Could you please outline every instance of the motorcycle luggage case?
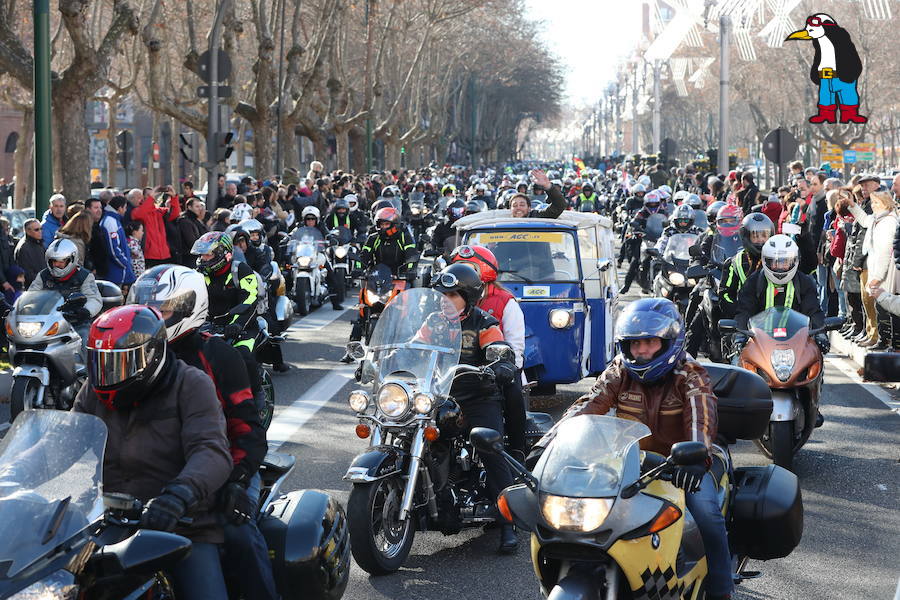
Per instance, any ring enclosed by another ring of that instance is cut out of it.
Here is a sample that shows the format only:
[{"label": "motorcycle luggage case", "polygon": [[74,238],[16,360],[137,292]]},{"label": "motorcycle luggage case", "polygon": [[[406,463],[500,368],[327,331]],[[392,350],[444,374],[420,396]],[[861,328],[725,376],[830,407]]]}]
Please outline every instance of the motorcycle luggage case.
[{"label": "motorcycle luggage case", "polygon": [[735,493],[732,509],[731,543],[736,552],[758,560],[766,560],[785,557],[791,553],[801,540],[803,529],[803,506],[799,483],[795,474],[775,464],[762,467],[747,467],[735,469]]},{"label": "motorcycle luggage case", "polygon": [[259,520],[259,528],[265,539],[269,550],[278,591],[284,600],[317,599],[337,600],[341,597],[348,581],[350,565],[350,551],[348,525],[343,507],[326,493],[318,490],[298,490],[289,493],[272,502],[267,511]]},{"label": "motorcycle luggage case", "polygon": [[758,440],[767,430],[770,420],[773,406],[770,388],[759,375],[739,367],[715,363],[702,363],[708,373],[718,404],[718,435],[730,443],[739,440]]}]

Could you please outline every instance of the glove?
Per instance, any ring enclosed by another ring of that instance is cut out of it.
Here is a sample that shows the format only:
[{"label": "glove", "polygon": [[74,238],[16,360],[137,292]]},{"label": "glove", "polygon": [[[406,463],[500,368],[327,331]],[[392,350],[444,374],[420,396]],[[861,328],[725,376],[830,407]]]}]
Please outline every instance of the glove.
[{"label": "glove", "polygon": [[219,506],[229,523],[236,525],[242,525],[250,521],[253,517],[256,511],[255,503],[251,499],[245,486],[238,482],[233,481],[225,484],[220,490],[218,496]]},{"label": "glove", "polygon": [[672,474],[672,483],[686,492],[691,493],[696,492],[700,487],[703,478],[707,471],[706,466],[702,464],[698,465],[677,466]]},{"label": "glove", "polygon": [[735,355],[739,355],[748,342],[748,337],[743,334],[734,334],[732,338],[732,346],[734,350]]},{"label": "glove", "polygon": [[831,347],[830,340],[826,333],[819,333],[814,336],[814,340],[823,355],[828,353]]},{"label": "glove", "polygon": [[145,505],[140,522],[142,528],[171,532],[175,530],[179,521],[195,503],[194,493],[187,486],[180,484],[169,484],[164,489],[162,494],[152,499]]},{"label": "glove", "polygon": [[242,328],[236,323],[230,323],[224,327],[223,334],[224,337],[229,340],[234,340],[240,337],[242,332]]},{"label": "glove", "polygon": [[500,385],[504,386],[509,384],[514,380],[517,370],[511,363],[505,362],[498,362],[491,367],[494,373],[496,382]]},{"label": "glove", "polygon": [[82,306],[77,308],[73,308],[63,311],[63,315],[67,321],[85,321],[90,320],[91,316],[90,311]]}]

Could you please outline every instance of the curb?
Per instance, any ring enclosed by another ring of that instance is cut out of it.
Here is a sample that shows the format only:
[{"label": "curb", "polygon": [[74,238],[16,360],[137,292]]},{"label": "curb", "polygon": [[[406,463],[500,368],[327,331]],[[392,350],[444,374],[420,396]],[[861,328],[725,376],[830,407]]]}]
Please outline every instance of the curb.
[{"label": "curb", "polygon": [[846,339],[837,332],[835,331],[829,333],[832,347],[832,352],[843,354],[855,363],[859,368],[863,367],[867,350],[858,346],[850,341]]}]

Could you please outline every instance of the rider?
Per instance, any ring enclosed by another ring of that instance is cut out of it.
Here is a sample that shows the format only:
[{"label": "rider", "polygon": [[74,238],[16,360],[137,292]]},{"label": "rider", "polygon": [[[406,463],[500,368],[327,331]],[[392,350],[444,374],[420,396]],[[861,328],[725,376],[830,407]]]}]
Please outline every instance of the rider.
[{"label": "rider", "polygon": [[219,507],[226,517],[224,563],[228,573],[241,573],[238,583],[242,595],[249,599],[274,599],[278,597],[266,543],[256,523],[261,482],[258,471],[267,451],[266,436],[251,390],[241,353],[222,339],[198,331],[207,319],[209,301],[207,289],[203,276],[195,270],[175,265],[159,265],[147,271],[136,281],[129,293],[128,304],[144,304],[159,311],[165,323],[168,346],[176,358],[202,371],[212,380],[227,423],[226,431],[233,465],[227,481],[218,493]]},{"label": "rider", "polygon": [[634,217],[629,226],[629,234],[626,241],[630,258],[630,265],[621,292],[625,294],[636,277],[644,293],[650,293],[648,277],[651,258],[649,254],[642,257],[641,248],[643,237],[645,233],[648,220],[651,216],[660,212],[661,206],[659,195],[652,192],[644,195],[644,206]]},{"label": "rider", "polygon": [[348,228],[352,233],[354,238],[362,234],[367,230],[367,226],[359,211],[351,211],[351,200],[358,204],[357,196],[352,193],[342,198],[336,200],[324,222],[325,227],[330,230],[342,227]]},{"label": "rider", "polygon": [[[668,455],[672,444],[682,441],[700,441],[710,448],[717,438],[717,404],[706,369],[684,352],[684,323],[675,305],[667,299],[647,298],[630,302],[616,320],[615,338],[618,354],[598,378],[588,394],[578,399],[563,418],[581,414],[605,415],[613,408],[619,417],[642,422],[650,428],[651,436],[640,441],[641,449]],[[729,599],[733,588],[729,548],[725,523],[713,478],[708,472],[709,460],[705,464],[676,467],[671,481],[686,492],[686,503],[700,530],[708,560],[707,599]],[[528,462],[532,467],[555,434],[555,428],[535,445]]]},{"label": "rider", "polygon": [[599,211],[599,198],[595,192],[593,184],[589,181],[588,181],[583,184],[581,192],[577,197],[575,210],[583,212],[595,212]]},{"label": "rider", "polygon": [[[509,343],[515,353],[517,369],[521,370],[524,364],[525,336],[525,324],[524,315],[515,297],[496,281],[499,273],[498,263],[494,254],[488,248],[478,245],[463,245],[454,250],[451,256],[451,263],[465,263],[474,267],[484,284],[484,292],[476,305],[500,322],[504,340]],[[525,436],[526,420],[526,409],[521,376],[517,375],[509,385],[503,386],[505,420],[510,449],[519,452],[524,460],[526,446]]]},{"label": "rider", "polygon": [[665,252],[669,240],[673,235],[682,234],[699,234],[703,232],[695,226],[693,209],[683,204],[676,207],[670,218],[670,225],[665,228],[662,233],[655,246],[662,256]]},{"label": "rider", "polygon": [[83,350],[86,347],[91,321],[102,310],[102,299],[93,274],[77,264],[78,247],[69,239],[57,239],[52,241],[45,252],[46,267],[37,274],[28,291],[52,290],[60,293],[65,300],[72,293],[81,293],[87,299],[83,306],[67,308],[63,305],[63,315],[81,337]]},{"label": "rider", "polygon": [[[490,345],[510,345],[505,341],[498,321],[476,305],[482,294],[482,280],[472,265],[456,263],[448,266],[433,277],[431,288],[445,295],[459,314],[455,317],[460,321],[462,345],[460,352],[460,365],[487,366],[486,351]],[[469,427],[486,427],[503,433],[503,413],[497,385],[508,385],[516,378],[516,368],[514,362],[502,360],[491,365],[496,383],[486,378],[469,375],[458,376],[451,386],[450,395],[457,401]],[[512,479],[503,457],[493,453],[484,453],[481,457],[487,473],[487,489],[492,501],[496,501],[500,491],[512,484]],[[519,544],[512,525],[502,520],[500,553],[513,553]]]},{"label": "rider", "polygon": [[432,254],[437,255],[443,254],[446,250],[445,246],[447,241],[455,237],[455,230],[451,225],[464,216],[466,211],[466,203],[460,199],[456,199],[449,202],[445,208],[446,221],[440,223],[435,226],[431,236]]},{"label": "rider", "polygon": [[775,227],[771,220],[765,215],[761,213],[751,213],[744,218],[741,225],[740,236],[743,247],[736,255],[727,259],[723,266],[723,277],[718,293],[723,318],[730,319],[734,317],[739,292],[749,276],[760,268],[762,248],[769,238],[775,235]]},{"label": "rider", "polygon": [[[143,306],[132,305],[112,308],[101,316],[91,327],[88,346],[88,380],[78,393],[72,411],[96,415],[105,422],[108,432],[103,473],[103,491],[124,493],[135,497],[144,504],[140,528],[179,533],[192,541],[190,553],[172,568],[171,573],[177,598],[228,598],[220,563],[219,546],[225,538],[213,509],[216,491],[225,484],[233,467],[226,435],[226,422],[212,383],[207,375],[179,360],[167,348],[165,323],[156,310]],[[185,516],[192,520],[188,525],[180,523]]]}]

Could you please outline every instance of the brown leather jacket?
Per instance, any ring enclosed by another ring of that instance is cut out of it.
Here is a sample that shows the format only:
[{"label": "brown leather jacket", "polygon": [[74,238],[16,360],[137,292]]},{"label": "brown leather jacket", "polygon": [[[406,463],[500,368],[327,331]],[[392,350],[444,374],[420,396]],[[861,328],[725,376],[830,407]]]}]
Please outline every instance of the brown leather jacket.
[{"label": "brown leather jacket", "polygon": [[[604,415],[614,408],[618,418],[640,421],[648,426],[653,434],[641,441],[641,449],[668,455],[673,444],[682,441],[701,441],[708,446],[715,442],[717,431],[717,404],[706,370],[697,362],[690,358],[685,359],[666,377],[651,386],[633,379],[623,365],[621,355],[616,357],[598,378],[588,394],[578,399],[567,411],[563,419],[580,414]],[[545,448],[556,428],[537,444]]]}]

